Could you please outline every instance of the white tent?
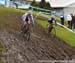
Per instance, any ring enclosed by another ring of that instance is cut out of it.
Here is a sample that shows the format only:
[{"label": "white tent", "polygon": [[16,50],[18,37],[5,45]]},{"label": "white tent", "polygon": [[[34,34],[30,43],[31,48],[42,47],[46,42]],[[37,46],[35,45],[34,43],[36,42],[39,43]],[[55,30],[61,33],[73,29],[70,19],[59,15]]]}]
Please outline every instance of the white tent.
[{"label": "white tent", "polygon": [[75,3],[75,0],[49,0],[49,3],[52,5],[50,6],[56,8],[61,7],[65,7],[70,5],[74,3]]}]

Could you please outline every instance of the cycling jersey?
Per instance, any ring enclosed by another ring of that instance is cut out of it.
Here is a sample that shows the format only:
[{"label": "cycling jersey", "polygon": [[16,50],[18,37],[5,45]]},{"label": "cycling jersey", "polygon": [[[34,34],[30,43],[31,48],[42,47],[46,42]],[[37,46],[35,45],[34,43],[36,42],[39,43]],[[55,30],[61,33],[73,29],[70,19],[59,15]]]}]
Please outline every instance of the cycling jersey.
[{"label": "cycling jersey", "polygon": [[34,24],[33,14],[32,16],[32,14],[24,13],[26,14],[22,15],[22,19],[25,25],[26,23],[26,21],[31,21],[32,24]]},{"label": "cycling jersey", "polygon": [[49,23],[53,23],[54,18],[49,18],[48,21]]}]

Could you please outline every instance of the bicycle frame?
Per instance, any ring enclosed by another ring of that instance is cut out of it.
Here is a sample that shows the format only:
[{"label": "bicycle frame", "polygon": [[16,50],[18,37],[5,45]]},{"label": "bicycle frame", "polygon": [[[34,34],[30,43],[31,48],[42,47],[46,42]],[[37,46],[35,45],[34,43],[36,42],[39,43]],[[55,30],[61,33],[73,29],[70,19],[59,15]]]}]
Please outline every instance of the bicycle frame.
[{"label": "bicycle frame", "polygon": [[30,39],[30,30],[28,22],[27,22],[25,26],[24,27],[23,32],[23,36],[28,42]]}]

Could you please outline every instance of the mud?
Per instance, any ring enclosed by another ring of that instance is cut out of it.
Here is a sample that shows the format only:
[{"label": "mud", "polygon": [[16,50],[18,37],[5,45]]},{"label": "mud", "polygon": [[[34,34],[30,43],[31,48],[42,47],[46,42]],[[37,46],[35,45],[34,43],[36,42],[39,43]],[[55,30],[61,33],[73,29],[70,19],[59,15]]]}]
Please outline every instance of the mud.
[{"label": "mud", "polygon": [[[50,61],[57,60],[74,60],[75,58],[75,51],[74,47],[72,47],[63,41],[56,37],[54,37],[54,38],[50,36],[50,35],[45,32],[45,31],[40,25],[36,24],[36,26],[34,30],[31,34],[31,38],[30,41],[27,41],[24,39],[19,31],[11,32],[4,30],[0,31],[0,37],[3,41],[3,43],[7,51],[3,53],[2,53],[1,57],[0,57],[3,62],[4,63],[54,63],[49,61],[52,60]],[[62,63],[63,62],[56,62],[58,63]],[[68,63],[69,62],[65,62],[63,63]],[[75,63],[74,61],[73,63]]]}]

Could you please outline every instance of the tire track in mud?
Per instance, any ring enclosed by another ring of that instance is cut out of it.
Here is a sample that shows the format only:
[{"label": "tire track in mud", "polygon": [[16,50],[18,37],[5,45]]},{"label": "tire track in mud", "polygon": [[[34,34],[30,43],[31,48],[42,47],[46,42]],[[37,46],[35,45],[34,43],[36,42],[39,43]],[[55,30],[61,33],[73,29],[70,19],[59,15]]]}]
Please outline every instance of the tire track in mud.
[{"label": "tire track in mud", "polygon": [[[66,54],[66,55],[70,57],[74,55],[75,55],[74,51],[75,52],[75,50],[73,50],[73,48],[69,45],[64,42],[65,41],[59,40],[61,41],[56,40],[56,45],[59,45],[56,47],[61,47],[57,49],[59,50],[57,51],[59,51]],[[71,57],[70,59],[72,59]],[[61,43],[60,44],[60,42],[61,42]]]},{"label": "tire track in mud", "polygon": [[4,62],[5,63],[40,63],[37,61],[42,60],[60,60],[58,59],[62,60],[66,60],[64,59],[68,60],[71,59],[69,60],[74,59],[75,59],[73,56],[75,55],[75,51],[70,47],[62,41],[57,39],[57,38],[52,39],[54,38],[42,38],[42,37],[37,35],[34,33],[31,34],[31,36],[32,36],[30,41],[29,42],[24,40],[24,39],[21,35],[21,34],[17,32],[13,33],[14,32],[10,33],[7,31],[0,31],[0,37],[3,41],[5,43],[3,43],[5,46],[7,50],[7,52],[3,53],[3,57],[1,57]]},{"label": "tire track in mud", "polygon": [[[57,42],[54,44],[55,40],[52,40],[52,43],[51,43],[51,40],[49,40],[50,44],[53,44],[54,45],[54,47],[52,47],[54,49],[52,50],[53,52],[52,53],[55,53],[57,56],[61,57],[61,55],[62,55],[62,60],[64,57],[66,57],[66,59],[73,59],[68,57],[70,57],[73,56],[75,51],[72,50],[73,49],[68,46],[67,45],[63,44],[63,41],[61,41],[62,42],[62,45],[59,42]],[[44,39],[41,39],[41,40],[48,42],[47,40]],[[40,37],[37,36],[35,36],[40,39]],[[60,51],[58,53],[55,52]],[[44,44],[45,46],[46,44]],[[48,47],[48,45],[46,47]],[[62,45],[64,45],[63,47]],[[66,47],[64,48],[64,46]],[[50,52],[51,50],[49,50]],[[60,55],[60,53],[62,54]],[[55,38],[54,38],[55,39]],[[53,41],[54,41],[54,42]],[[50,46],[51,46],[51,45]],[[59,48],[60,47],[60,48]],[[72,51],[71,51],[72,50]],[[71,51],[71,52],[70,51]],[[73,53],[73,54],[72,54]]]}]

